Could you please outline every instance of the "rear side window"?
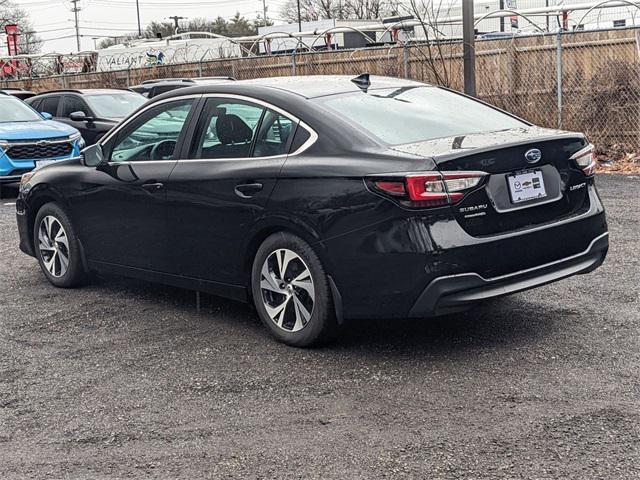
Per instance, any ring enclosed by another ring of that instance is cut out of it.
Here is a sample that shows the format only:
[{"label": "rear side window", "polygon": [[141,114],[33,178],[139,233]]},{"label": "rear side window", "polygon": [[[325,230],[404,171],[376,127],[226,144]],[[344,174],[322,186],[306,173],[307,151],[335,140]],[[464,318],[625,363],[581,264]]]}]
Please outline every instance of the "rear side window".
[{"label": "rear side window", "polygon": [[34,101],[27,102],[31,107],[40,112],[41,112],[40,106],[42,102],[42,99],[38,99]]},{"label": "rear side window", "polygon": [[40,112],[45,112],[50,114],[53,116],[57,116],[58,107],[60,100],[60,96],[50,96],[52,97],[47,97],[43,99],[39,109]]},{"label": "rear side window", "polygon": [[214,159],[260,157],[267,157],[287,154],[296,126],[296,122],[274,110],[242,100],[218,98],[210,98],[205,105],[199,121],[189,158],[198,159]]},{"label": "rear side window", "polygon": [[84,101],[78,97],[70,96],[66,96],[64,99],[62,112],[60,117],[69,117],[71,113],[76,112],[82,112],[89,117],[89,112],[87,107]]},{"label": "rear side window", "polygon": [[189,157],[195,159],[238,158],[251,157],[251,149],[255,135],[265,111],[264,107],[252,103],[234,99],[210,98],[206,103],[198,123],[197,131]]},{"label": "rear side window", "polygon": [[408,86],[397,88],[369,90],[369,93],[359,92],[321,97],[315,100],[351,123],[356,124],[384,142],[393,145],[412,143],[439,138],[484,132],[526,127],[525,123],[497,110],[476,101],[441,88],[428,86]]},{"label": "rear side window", "polygon": [[265,157],[286,154],[288,149],[289,142],[294,130],[295,124],[291,119],[272,110],[267,109],[261,123],[253,153],[253,157]]}]

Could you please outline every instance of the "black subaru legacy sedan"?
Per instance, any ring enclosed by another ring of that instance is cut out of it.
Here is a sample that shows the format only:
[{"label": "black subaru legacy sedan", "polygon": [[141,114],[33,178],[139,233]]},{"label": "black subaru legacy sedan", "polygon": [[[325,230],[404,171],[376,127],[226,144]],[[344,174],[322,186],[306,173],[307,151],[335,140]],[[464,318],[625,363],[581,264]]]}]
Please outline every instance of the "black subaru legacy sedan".
[{"label": "black subaru legacy sedan", "polygon": [[307,346],[329,340],[346,318],[428,317],[471,307],[478,301],[520,291],[593,270],[603,262],[609,245],[604,209],[594,186],[594,150],[582,134],[539,128],[484,103],[446,89],[406,80],[364,76],[326,76],[260,79],[184,88],[160,96],[143,106],[77,159],[56,163],[23,176],[17,206],[21,250],[37,258],[48,281],[62,288],[81,286],[90,271],[106,271],[253,302],[262,321],[276,338],[293,346]]}]

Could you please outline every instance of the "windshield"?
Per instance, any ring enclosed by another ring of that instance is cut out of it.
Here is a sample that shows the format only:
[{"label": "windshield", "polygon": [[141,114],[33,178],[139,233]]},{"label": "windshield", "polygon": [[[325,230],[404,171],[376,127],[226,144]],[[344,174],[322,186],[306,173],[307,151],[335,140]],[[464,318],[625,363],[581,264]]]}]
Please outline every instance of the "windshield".
[{"label": "windshield", "polygon": [[437,87],[426,86],[371,90],[367,93],[361,92],[320,97],[316,100],[348,120],[363,128],[384,142],[393,145],[411,143],[445,137],[525,127],[525,123],[481,103]]},{"label": "windshield", "polygon": [[44,119],[39,114],[26,104],[16,98],[8,96],[0,95],[0,123],[15,122],[28,122],[42,120]]},{"label": "windshield", "polygon": [[116,93],[86,95],[85,97],[90,106],[98,117],[109,118],[125,118],[148,100],[144,97],[134,92],[118,92]]}]

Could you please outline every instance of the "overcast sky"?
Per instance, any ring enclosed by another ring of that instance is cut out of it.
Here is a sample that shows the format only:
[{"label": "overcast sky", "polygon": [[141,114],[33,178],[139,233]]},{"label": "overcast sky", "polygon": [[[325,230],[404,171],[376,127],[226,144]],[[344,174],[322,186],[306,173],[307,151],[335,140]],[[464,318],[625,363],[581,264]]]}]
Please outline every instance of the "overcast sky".
[{"label": "overcast sky", "polygon": [[[230,18],[238,11],[247,18],[252,19],[262,12],[262,0],[139,0],[142,30],[149,22],[166,20],[168,16],[178,15],[190,18],[204,17],[212,19],[218,16]],[[94,41],[92,37],[120,35],[137,30],[136,0],[80,0],[78,4],[80,8],[80,28],[82,49],[93,49]],[[32,22],[42,38],[46,41],[42,52],[51,52],[68,53],[76,50],[76,43],[72,7],[70,0],[16,0],[18,4],[29,12]],[[283,0],[267,0],[268,16],[272,18],[278,18]]]}]

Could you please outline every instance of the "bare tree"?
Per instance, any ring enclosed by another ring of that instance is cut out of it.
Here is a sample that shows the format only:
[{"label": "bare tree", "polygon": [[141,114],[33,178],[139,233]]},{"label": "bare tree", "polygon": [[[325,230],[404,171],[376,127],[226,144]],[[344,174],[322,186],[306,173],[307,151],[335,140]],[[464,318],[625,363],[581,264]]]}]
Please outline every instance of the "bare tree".
[{"label": "bare tree", "polygon": [[408,2],[398,5],[399,9],[412,16],[421,23],[417,28],[421,33],[423,37],[422,41],[414,43],[412,50],[420,60],[420,64],[427,68],[428,80],[443,86],[451,86],[450,55],[445,50],[444,35],[441,30],[440,19],[450,16],[451,3],[444,0],[408,0]]},{"label": "bare tree", "polygon": [[[300,0],[300,20],[308,22],[311,21],[317,21],[323,19],[339,18],[339,4],[333,0]],[[297,8],[297,0],[286,0],[281,10],[282,19],[292,23],[297,23],[298,19]]]},{"label": "bare tree", "polygon": [[28,14],[25,10],[12,1],[0,2],[0,26],[3,30],[5,25],[14,24],[18,25],[20,32],[18,51],[19,54],[33,54],[41,51],[43,42],[34,30]]},{"label": "bare tree", "polygon": [[345,18],[366,19],[377,19],[388,15],[392,13],[393,9],[391,2],[384,0],[345,0],[344,7],[344,12]]},{"label": "bare tree", "polygon": [[[391,0],[301,0],[300,5],[301,21],[316,21],[326,19],[376,19],[389,14],[393,10]],[[298,21],[297,9],[297,0],[287,0],[281,10],[282,19],[295,23]]]}]

